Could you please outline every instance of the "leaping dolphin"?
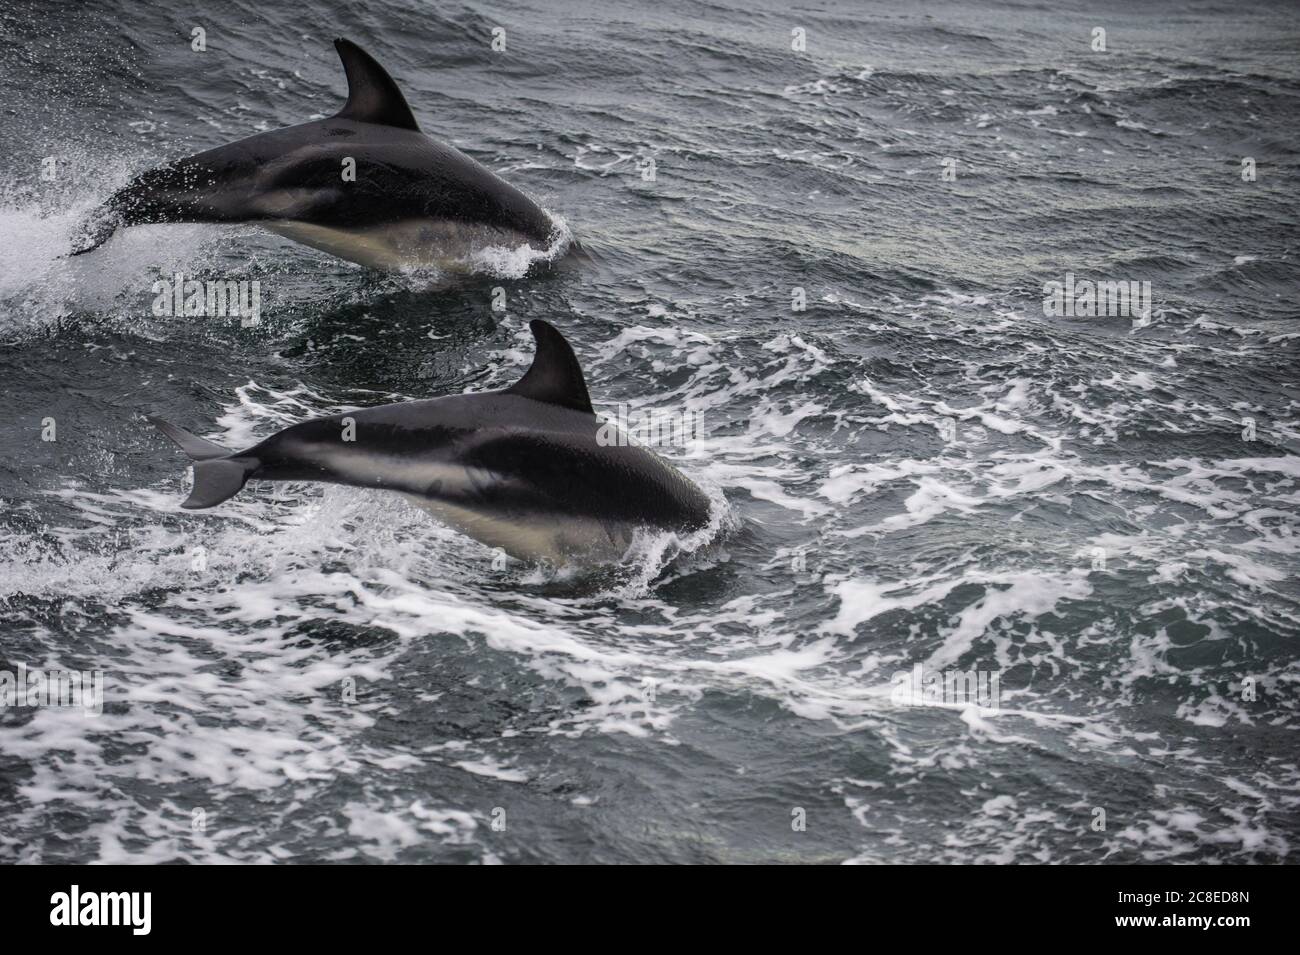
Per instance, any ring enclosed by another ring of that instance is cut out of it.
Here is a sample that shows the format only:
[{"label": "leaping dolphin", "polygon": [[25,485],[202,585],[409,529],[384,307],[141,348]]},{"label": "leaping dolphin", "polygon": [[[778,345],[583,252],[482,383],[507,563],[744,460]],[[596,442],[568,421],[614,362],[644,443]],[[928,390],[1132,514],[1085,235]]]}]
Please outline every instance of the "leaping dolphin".
[{"label": "leaping dolphin", "polygon": [[78,256],[100,246],[120,228],[151,223],[254,223],[289,238],[362,265],[383,269],[433,265],[465,269],[473,252],[487,247],[532,248],[542,253],[560,240],[558,227],[537,204],[470,157],[423,134],[396,83],[372,57],[351,41],[338,38],[335,42],[348,81],[348,99],[340,112],[329,118],[259,134],[143,172],[99,207],[84,225],[71,253]]},{"label": "leaping dolphin", "polygon": [[193,460],[194,486],[182,508],[210,508],[237,494],[249,480],[314,481],[397,491],[466,535],[527,561],[616,560],[624,555],[638,526],[689,533],[708,524],[710,506],[707,496],[680,472],[594,415],[583,373],[570,345],[552,325],[536,319],[529,324],[537,346],[531,367],[519,381],[505,390],[389,404],[310,420],[288,427],[247,450],[233,453],[154,416],[149,419]]}]

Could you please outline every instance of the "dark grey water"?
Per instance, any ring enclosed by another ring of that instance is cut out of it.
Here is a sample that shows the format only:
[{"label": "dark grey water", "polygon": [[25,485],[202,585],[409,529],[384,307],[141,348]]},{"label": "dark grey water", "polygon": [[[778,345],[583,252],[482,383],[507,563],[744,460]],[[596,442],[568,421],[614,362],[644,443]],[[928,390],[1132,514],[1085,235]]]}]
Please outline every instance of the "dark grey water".
[{"label": "dark grey water", "polygon": [[[456,4],[208,3],[200,14],[160,4],[2,2],[0,68],[7,164],[0,206],[0,359],[8,411],[0,420],[0,654],[9,664],[105,671],[105,712],[41,706],[0,712],[0,858],[9,861],[1285,861],[1297,836],[1300,444],[1296,325],[1300,36],[1290,4],[1108,4],[1064,14],[1047,4],[743,3]],[[390,496],[336,487],[256,488],[209,513],[182,512],[183,462],[142,419],[159,412],[233,448],[305,417],[346,407],[504,386],[526,367],[534,317],[552,320],[575,342],[599,413],[656,408],[700,413],[705,436],[661,452],[711,493],[719,514],[705,541],[648,540],[616,582],[493,563],[493,554]],[[336,110],[343,97],[332,37],[353,37],[395,74],[424,129],[481,160],[564,219],[594,260],[534,277],[505,255],[468,277],[381,276],[249,228],[141,227],[80,260],[62,259],[79,218],[135,172],[163,160]],[[262,322],[153,316],[153,282],[176,272],[262,283]],[[1045,315],[1043,286],[1076,279],[1151,282],[1146,314],[1088,318]],[[894,674],[917,667],[997,676],[999,705],[908,705],[895,694]],[[193,27],[206,29],[207,52],[190,49]]]}]

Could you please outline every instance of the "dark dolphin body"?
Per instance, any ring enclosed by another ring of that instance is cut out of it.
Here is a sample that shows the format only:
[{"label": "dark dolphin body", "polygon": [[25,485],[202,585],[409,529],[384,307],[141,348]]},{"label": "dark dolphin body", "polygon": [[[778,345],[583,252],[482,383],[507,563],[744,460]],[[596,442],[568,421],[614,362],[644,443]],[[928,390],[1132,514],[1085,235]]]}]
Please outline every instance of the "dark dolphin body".
[{"label": "dark dolphin body", "polygon": [[[556,226],[537,204],[483,166],[450,146],[435,142],[421,132],[398,86],[375,60],[349,40],[335,40],[349,84],[348,100],[342,111],[330,118],[263,133],[146,171],[114,195],[91,216],[74,246],[74,256],[99,247],[120,227],[153,223],[252,223],[346,259],[377,268],[463,264],[468,253],[484,247],[528,245],[540,252],[559,239]],[[344,179],[346,159],[355,163],[355,182]]]},{"label": "dark dolphin body", "polygon": [[315,481],[398,491],[458,530],[521,559],[560,562],[573,558],[616,559],[624,554],[638,526],[683,532],[702,528],[709,520],[709,499],[690,481],[646,448],[616,440],[621,431],[595,417],[580,366],[568,342],[548,323],[534,320],[530,326],[538,348],[529,371],[514,385],[502,391],[397,403],[314,419],[290,427],[241,452],[233,453],[157,418],[150,419],[194,460],[194,487],[183,508],[209,508],[237,494],[248,480]]}]

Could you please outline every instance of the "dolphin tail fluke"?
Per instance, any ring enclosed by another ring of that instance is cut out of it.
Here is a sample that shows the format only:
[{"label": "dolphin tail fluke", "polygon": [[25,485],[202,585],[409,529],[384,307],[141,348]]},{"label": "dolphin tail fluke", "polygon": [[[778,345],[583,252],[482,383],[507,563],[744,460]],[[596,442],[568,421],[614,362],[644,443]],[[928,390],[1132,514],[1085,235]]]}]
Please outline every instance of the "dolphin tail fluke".
[{"label": "dolphin tail fluke", "polygon": [[148,420],[187,454],[192,460],[199,461],[229,457],[232,452],[222,447],[188,432],[157,416],[148,416]]},{"label": "dolphin tail fluke", "polygon": [[215,506],[236,495],[260,464],[254,457],[232,457],[230,451],[190,433],[156,416],[151,416],[147,419],[183,450],[193,462],[194,478],[192,491],[181,506],[186,509],[201,509]]},{"label": "dolphin tail fluke", "polygon": [[186,509],[202,509],[212,507],[229,499],[242,490],[250,476],[257,466],[256,462],[245,459],[216,459],[194,462],[194,484],[190,494],[181,506]]}]

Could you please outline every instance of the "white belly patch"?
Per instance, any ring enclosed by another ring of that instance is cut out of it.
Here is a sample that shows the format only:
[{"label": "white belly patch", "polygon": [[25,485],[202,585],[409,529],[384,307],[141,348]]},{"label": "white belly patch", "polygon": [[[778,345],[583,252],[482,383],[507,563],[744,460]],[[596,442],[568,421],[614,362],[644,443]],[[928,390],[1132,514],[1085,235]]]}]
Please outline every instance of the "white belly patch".
[{"label": "white belly patch", "polygon": [[447,271],[463,272],[472,270],[474,254],[487,249],[517,249],[530,243],[523,234],[513,230],[472,223],[461,223],[448,220],[415,219],[355,229],[339,228],[286,219],[265,221],[257,223],[269,231],[344,259],[372,268],[394,271],[411,268],[436,268]]},{"label": "white belly patch", "polygon": [[605,523],[589,518],[557,517],[552,519],[540,517],[528,519],[506,518],[457,505],[408,494],[408,500],[446,525],[490,547],[498,547],[512,557],[529,562],[547,561],[558,566],[576,558],[603,562],[615,562],[623,557],[631,543],[631,531],[611,530]]}]

